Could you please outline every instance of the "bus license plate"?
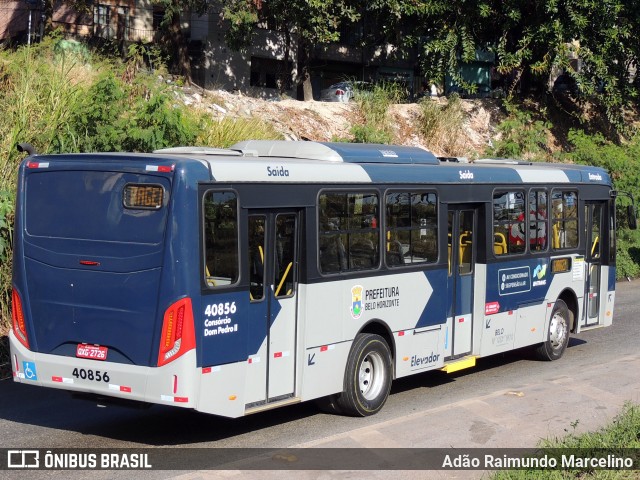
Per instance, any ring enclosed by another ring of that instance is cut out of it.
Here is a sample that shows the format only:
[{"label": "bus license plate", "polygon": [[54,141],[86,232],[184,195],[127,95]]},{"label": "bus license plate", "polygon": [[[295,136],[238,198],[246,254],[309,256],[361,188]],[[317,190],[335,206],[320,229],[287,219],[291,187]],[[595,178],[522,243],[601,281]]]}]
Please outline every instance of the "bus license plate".
[{"label": "bus license plate", "polygon": [[76,356],[79,358],[84,358],[105,361],[107,357],[108,348],[103,346],[99,346],[83,344],[78,344],[77,347]]}]

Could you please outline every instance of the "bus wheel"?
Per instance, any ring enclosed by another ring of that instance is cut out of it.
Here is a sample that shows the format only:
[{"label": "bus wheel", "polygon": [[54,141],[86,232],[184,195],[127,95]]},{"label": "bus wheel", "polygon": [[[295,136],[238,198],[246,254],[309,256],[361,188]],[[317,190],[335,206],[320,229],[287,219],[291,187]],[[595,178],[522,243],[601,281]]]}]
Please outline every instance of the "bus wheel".
[{"label": "bus wheel", "polygon": [[390,350],[386,342],[381,336],[373,334],[359,334],[355,339],[348,358],[345,373],[344,390],[337,398],[337,405],[343,413],[354,416],[366,416],[374,414],[380,410],[388,398],[392,379],[392,362]]},{"label": "bus wheel", "polygon": [[561,300],[557,300],[551,314],[548,333],[548,339],[537,347],[536,352],[537,356],[541,359],[550,361],[559,359],[563,354],[566,349],[569,340],[570,318],[570,312],[565,302]]}]

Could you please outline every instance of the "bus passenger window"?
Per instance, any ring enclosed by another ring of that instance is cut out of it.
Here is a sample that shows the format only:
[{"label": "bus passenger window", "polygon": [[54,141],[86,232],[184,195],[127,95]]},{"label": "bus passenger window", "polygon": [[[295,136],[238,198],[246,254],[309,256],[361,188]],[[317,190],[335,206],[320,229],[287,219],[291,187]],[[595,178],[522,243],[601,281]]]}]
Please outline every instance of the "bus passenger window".
[{"label": "bus passenger window", "polygon": [[237,198],[234,192],[207,191],[204,197],[203,208],[204,217],[203,221],[204,227],[204,252],[206,285],[212,288],[234,284],[238,281],[238,240],[237,217]]},{"label": "bus passenger window", "polygon": [[459,249],[458,264],[459,275],[470,274],[473,270],[473,250],[474,212],[466,210],[460,212],[458,230],[459,234],[458,247]]},{"label": "bus passenger window", "polygon": [[498,256],[524,253],[526,249],[526,226],[524,213],[525,211],[525,199],[523,191],[510,191],[506,192],[496,192],[493,196],[493,210],[494,218],[493,222],[494,234],[494,254]]},{"label": "bus passenger window", "polygon": [[295,269],[294,265],[296,242],[296,216],[293,214],[285,214],[276,216],[276,230],[275,273],[274,286],[276,298],[285,297],[293,294]]},{"label": "bus passenger window", "polygon": [[577,193],[573,191],[562,191],[556,190],[552,192],[552,208],[551,212],[552,220],[552,247],[557,250],[573,248],[577,248],[578,244],[578,202]]},{"label": "bus passenger window", "polygon": [[256,215],[254,216],[249,216],[249,268],[250,290],[250,299],[253,301],[261,300],[264,296],[264,263],[265,241],[265,217]]},{"label": "bus passenger window", "polygon": [[545,191],[541,190],[532,190],[529,194],[529,244],[532,252],[547,250],[547,195]]},{"label": "bus passenger window", "polygon": [[378,196],[374,193],[340,193],[325,193],[319,196],[319,221],[318,228],[319,264],[321,273],[334,273],[372,269],[378,268],[379,262],[379,255]]},{"label": "bus passenger window", "polygon": [[601,246],[602,242],[600,240],[602,233],[601,222],[602,224],[602,205],[598,204],[599,205],[585,206],[585,219],[588,219],[591,211],[591,234],[586,231],[586,238],[591,238],[591,245],[589,246],[591,259],[599,259],[601,255]]},{"label": "bus passenger window", "polygon": [[394,192],[386,195],[386,241],[385,258],[388,266],[396,266],[419,263],[432,263],[438,261],[437,223],[437,195],[432,192]]}]

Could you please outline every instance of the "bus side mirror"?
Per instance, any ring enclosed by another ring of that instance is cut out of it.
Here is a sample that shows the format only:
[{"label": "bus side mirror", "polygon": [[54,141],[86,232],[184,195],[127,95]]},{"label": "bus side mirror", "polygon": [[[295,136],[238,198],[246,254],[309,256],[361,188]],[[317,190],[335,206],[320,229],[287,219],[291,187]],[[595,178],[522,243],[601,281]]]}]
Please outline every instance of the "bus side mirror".
[{"label": "bus side mirror", "polygon": [[627,208],[627,212],[629,227],[630,229],[635,230],[637,229],[637,222],[635,209],[633,205],[628,205]]}]

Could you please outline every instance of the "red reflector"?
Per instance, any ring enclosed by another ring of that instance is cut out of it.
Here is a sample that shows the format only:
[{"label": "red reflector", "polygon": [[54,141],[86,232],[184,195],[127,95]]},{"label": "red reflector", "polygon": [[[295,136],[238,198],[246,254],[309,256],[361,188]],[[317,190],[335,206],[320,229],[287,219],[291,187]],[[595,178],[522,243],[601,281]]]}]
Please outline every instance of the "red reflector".
[{"label": "red reflector", "polygon": [[464,323],[464,318],[459,318],[458,321],[460,323]]},{"label": "red reflector", "polygon": [[28,350],[29,348],[29,344],[24,316],[21,299],[17,289],[13,288],[12,293],[12,325],[15,336]]},{"label": "red reflector", "polygon": [[185,309],[184,305],[183,305],[178,308],[178,315],[177,319],[176,328],[175,339],[181,339],[182,337],[183,326]]},{"label": "red reflector", "polygon": [[211,373],[212,370],[211,367],[206,367],[202,369],[202,374],[206,374]]},{"label": "red reflector", "polygon": [[167,173],[172,171],[173,170],[173,166],[158,166],[158,170],[159,172],[163,172]]},{"label": "red reflector", "polygon": [[282,356],[282,352],[278,352],[274,353],[274,358],[281,358]]},{"label": "red reflector", "polygon": [[328,346],[321,346],[320,351],[323,352],[328,350]]},{"label": "red reflector", "polygon": [[78,262],[82,265],[91,266],[99,266],[100,264],[100,263],[96,261],[85,260],[81,260]]},{"label": "red reflector", "polygon": [[54,382],[63,382],[62,377],[54,376],[52,378],[53,383]]},{"label": "red reflector", "polygon": [[158,366],[161,366],[181,356],[185,353],[195,348],[195,334],[192,305],[190,298],[183,298],[167,308],[164,315],[160,346],[158,360]]},{"label": "red reflector", "polygon": [[124,386],[120,386],[120,391],[127,393],[130,393],[131,391],[131,387]]},{"label": "red reflector", "polygon": [[398,336],[404,336],[405,334],[405,332],[403,331],[399,331],[398,334]]},{"label": "red reflector", "polygon": [[188,397],[174,397],[174,400],[175,402],[184,403],[188,402]]},{"label": "red reflector", "polygon": [[177,393],[178,385],[178,380],[177,375],[174,375],[173,388],[173,392],[174,394]]}]

